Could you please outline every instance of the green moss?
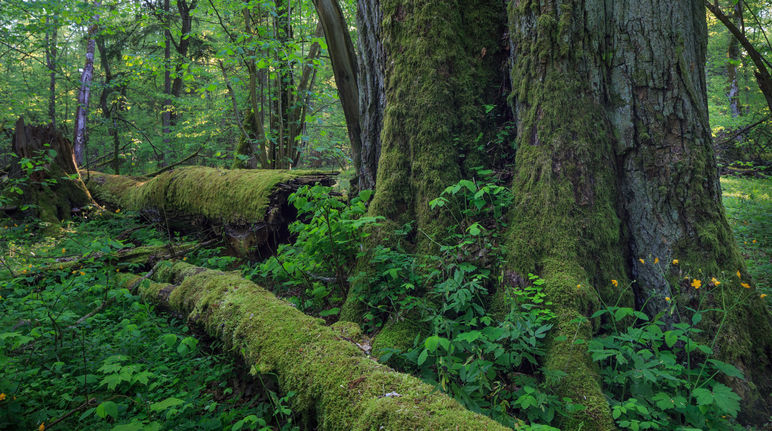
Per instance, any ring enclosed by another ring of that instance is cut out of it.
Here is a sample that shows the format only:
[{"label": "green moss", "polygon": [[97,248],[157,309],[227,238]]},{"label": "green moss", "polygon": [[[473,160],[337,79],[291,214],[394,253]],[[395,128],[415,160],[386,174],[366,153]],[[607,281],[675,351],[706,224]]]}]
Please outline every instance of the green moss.
[{"label": "green moss", "polygon": [[265,290],[235,274],[205,270],[180,262],[159,264],[154,273],[154,280],[173,280],[178,286],[158,284],[143,286],[143,291],[159,300],[158,292],[172,290],[167,303],[175,312],[186,314],[190,320],[201,323],[209,334],[223,340],[228,348],[238,353],[259,373],[276,373],[282,389],[299,393],[291,400],[294,412],[316,416],[320,430],[430,430],[445,429],[472,430],[502,430],[506,429],[491,420],[464,409],[455,401],[413,377],[396,372],[368,358],[352,343],[341,338],[341,331],[355,331],[351,325],[339,325],[332,329],[325,326],[321,320],[307,316]]},{"label": "green moss", "polygon": [[[521,274],[536,273],[545,280],[545,291],[557,317],[547,350],[545,366],[568,374],[556,388],[560,394],[586,406],[586,410],[564,420],[561,426],[568,430],[582,429],[605,430],[615,429],[609,407],[585,347],[572,344],[578,337],[586,341],[592,337],[592,324],[584,319],[600,307],[600,299],[614,304],[621,296],[621,304],[631,305],[633,294],[621,286],[628,286],[628,275],[622,252],[624,239],[620,220],[616,208],[616,166],[612,156],[613,133],[602,108],[593,100],[592,91],[572,62],[578,44],[572,2],[561,2],[560,17],[552,7],[539,8],[537,13],[524,2],[511,2],[509,11],[512,43],[527,53],[516,58],[512,70],[512,81],[517,91],[512,98],[519,116],[516,167],[513,189],[515,201],[511,211],[511,227],[507,235],[508,262],[510,268]],[[618,281],[619,289],[613,289],[611,279]],[[530,27],[521,23],[535,21],[538,25]]]},{"label": "green moss", "polygon": [[414,220],[422,234],[417,236],[418,248],[430,249],[430,244],[424,238],[440,233],[450,222],[429,211],[428,202],[438,196],[445,187],[455,183],[469,173],[469,168],[483,163],[483,152],[478,151],[477,146],[487,141],[475,142],[478,134],[488,130],[484,104],[495,104],[501,53],[500,37],[503,31],[502,4],[494,0],[454,1],[437,0],[422,2],[408,2],[397,0],[387,0],[380,2],[384,18],[382,28],[385,51],[400,54],[390,56],[386,84],[386,105],[382,136],[383,145],[378,169],[377,192],[371,206],[371,214],[384,216],[401,224]]},{"label": "green moss", "polygon": [[227,223],[256,223],[264,220],[270,197],[277,185],[312,172],[308,171],[262,170],[230,170],[202,167],[182,167],[162,174],[150,180],[92,172],[88,186],[98,200],[129,210],[154,209],[171,213],[179,213],[202,216]]},{"label": "green moss", "polygon": [[[382,330],[375,336],[372,347],[373,356],[380,357],[385,353],[385,349],[396,349],[405,352],[413,348],[413,344],[416,337],[426,332],[426,328],[411,320],[403,319],[405,320],[393,321],[387,322]],[[401,364],[391,364],[395,366]]]}]

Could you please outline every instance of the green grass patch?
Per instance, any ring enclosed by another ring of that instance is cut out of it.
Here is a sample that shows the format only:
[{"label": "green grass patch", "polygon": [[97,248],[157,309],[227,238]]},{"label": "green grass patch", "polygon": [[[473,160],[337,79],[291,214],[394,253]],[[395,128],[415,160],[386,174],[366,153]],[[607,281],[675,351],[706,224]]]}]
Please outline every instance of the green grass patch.
[{"label": "green grass patch", "polygon": [[752,276],[758,288],[772,298],[772,179],[764,179],[733,177],[722,177],[721,182],[723,193],[723,201],[729,222],[734,232],[735,238],[746,261],[749,272]]}]

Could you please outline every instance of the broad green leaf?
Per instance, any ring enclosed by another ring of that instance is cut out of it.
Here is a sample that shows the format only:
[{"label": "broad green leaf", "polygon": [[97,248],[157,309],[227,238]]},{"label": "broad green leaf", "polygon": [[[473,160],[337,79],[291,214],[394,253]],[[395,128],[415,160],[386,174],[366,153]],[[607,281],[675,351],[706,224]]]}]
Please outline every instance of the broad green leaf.
[{"label": "broad green leaf", "polygon": [[713,394],[710,390],[703,388],[697,388],[692,391],[692,395],[695,399],[698,405],[703,406],[712,404],[714,399]]},{"label": "broad green leaf", "polygon": [[172,407],[175,407],[184,404],[184,401],[177,398],[171,397],[164,400],[150,405],[150,410],[156,412],[160,412]]},{"label": "broad green leaf", "polygon": [[108,416],[112,417],[115,420],[118,416],[118,407],[116,403],[112,401],[106,401],[98,405],[95,411],[97,416],[104,419]]}]

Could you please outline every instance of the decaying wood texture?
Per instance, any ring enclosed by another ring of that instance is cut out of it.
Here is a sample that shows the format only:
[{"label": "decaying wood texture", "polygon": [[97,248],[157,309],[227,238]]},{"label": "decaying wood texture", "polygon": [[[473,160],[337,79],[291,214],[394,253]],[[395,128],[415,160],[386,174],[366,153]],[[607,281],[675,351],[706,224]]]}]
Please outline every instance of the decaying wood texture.
[{"label": "decaying wood texture", "polygon": [[18,118],[12,142],[13,150],[20,160],[30,160],[25,169],[18,163],[12,164],[7,179],[24,179],[21,186],[23,193],[15,204],[3,209],[12,216],[35,215],[45,222],[53,223],[70,218],[71,213],[80,211],[84,207],[95,204],[79,175],[73,154],[72,145],[57,129],[50,125],[38,126],[27,126],[22,118]]},{"label": "decaying wood texture", "polygon": [[288,224],[296,218],[296,211],[287,201],[288,196],[302,186],[316,184],[333,185],[335,174],[319,172],[271,170],[231,170],[188,166],[165,172],[153,178],[119,176],[90,171],[87,185],[96,199],[110,209],[121,209],[139,211],[142,216],[175,230],[185,232],[196,232],[225,236],[231,248],[239,255],[254,258],[269,256],[278,244],[289,237]]},{"label": "decaying wood texture", "polygon": [[144,300],[158,304],[176,314],[186,316],[189,322],[202,326],[209,335],[223,341],[226,347],[239,354],[256,373],[277,375],[282,391],[298,393],[290,400],[293,411],[304,419],[306,429],[334,430],[484,430],[495,431],[508,429],[490,419],[465,409],[457,402],[433,387],[412,376],[397,372],[367,357],[355,343],[362,333],[355,323],[341,323],[328,327],[320,320],[306,315],[262,288],[236,274],[209,270],[184,263],[160,262],[152,271],[151,282],[134,275],[123,275],[118,279],[121,285],[130,289],[138,288]]}]

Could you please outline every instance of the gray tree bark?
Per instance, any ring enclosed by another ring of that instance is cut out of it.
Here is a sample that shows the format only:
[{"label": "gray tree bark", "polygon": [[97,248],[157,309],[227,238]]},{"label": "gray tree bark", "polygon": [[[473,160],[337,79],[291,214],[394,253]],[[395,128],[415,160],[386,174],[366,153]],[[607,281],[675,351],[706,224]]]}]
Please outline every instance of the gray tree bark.
[{"label": "gray tree bark", "polygon": [[352,150],[352,158],[357,173],[361,172],[361,152],[362,142],[359,115],[359,97],[357,61],[356,53],[348,31],[348,26],[339,5],[337,0],[314,0],[313,2],[322,25],[326,40],[340,100],[343,109]]},{"label": "gray tree bark", "polygon": [[[99,15],[95,14],[93,18],[93,22],[89,29],[85,63],[81,78],[81,87],[79,92],[74,133],[73,149],[77,165],[82,165],[85,153],[87,140],[87,118],[91,86],[93,78],[93,67],[95,47],[95,41],[94,36],[98,29]],[[102,2],[98,1],[94,3],[97,9]]]},{"label": "gray tree bark", "polygon": [[[518,123],[518,149],[514,190],[517,197],[512,213],[511,266],[520,271],[538,271],[545,279],[559,315],[566,320],[598,307],[592,294],[577,291],[575,285],[594,285],[607,300],[626,295],[652,316],[669,308],[665,297],[694,298],[695,292],[682,284],[685,270],[693,278],[715,276],[725,282],[710,293],[713,304],[737,300],[739,284],[735,271],[748,278],[724,214],[709,124],[704,69],[707,33],[703,0],[645,0],[608,2],[603,0],[561,0],[544,2],[510,1],[510,33],[513,49],[513,103]],[[750,406],[742,412],[748,420],[761,420],[770,404],[762,398],[770,389],[771,318],[763,306],[754,301],[734,309],[719,337],[718,356],[742,368],[751,383],[733,382]],[[563,391],[592,392],[593,401],[581,420],[594,420],[597,430],[613,426],[597,384],[591,383],[592,367],[582,352],[564,343],[552,342],[547,365],[568,372]],[[632,281],[632,292],[619,292],[609,288],[611,279]],[[706,338],[716,333],[720,318],[705,324]]]},{"label": "gray tree bark", "polygon": [[361,133],[361,156],[359,176],[359,190],[375,189],[378,163],[381,147],[381,133],[383,122],[383,114],[386,106],[385,79],[386,56],[381,39],[381,27],[382,13],[379,0],[357,0],[357,18],[359,55],[358,59],[359,71],[358,75],[359,99],[359,118]]}]

